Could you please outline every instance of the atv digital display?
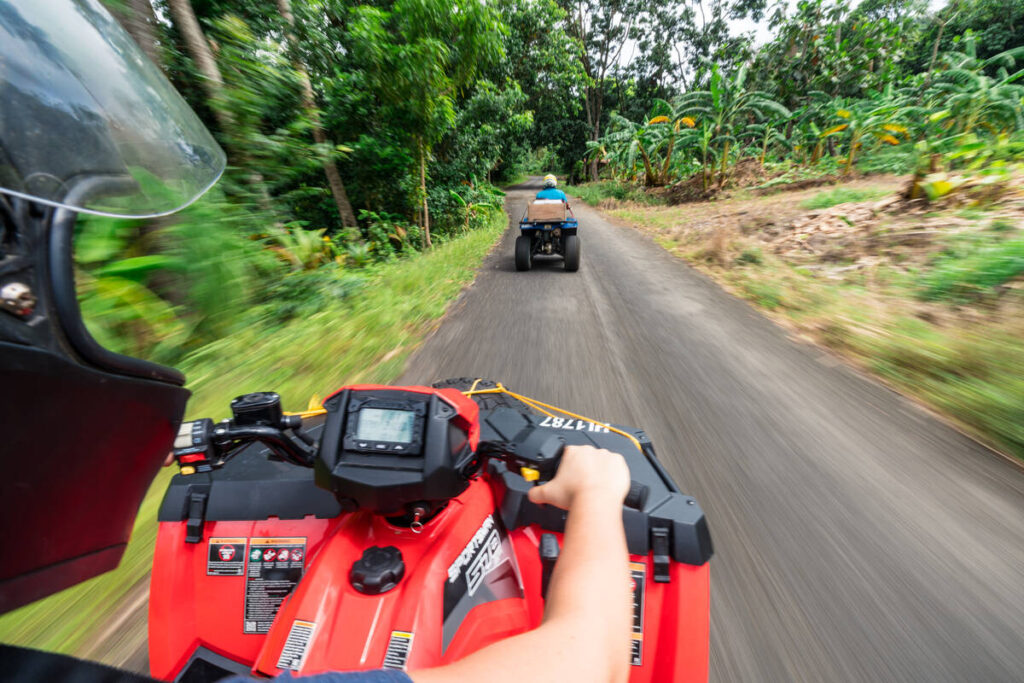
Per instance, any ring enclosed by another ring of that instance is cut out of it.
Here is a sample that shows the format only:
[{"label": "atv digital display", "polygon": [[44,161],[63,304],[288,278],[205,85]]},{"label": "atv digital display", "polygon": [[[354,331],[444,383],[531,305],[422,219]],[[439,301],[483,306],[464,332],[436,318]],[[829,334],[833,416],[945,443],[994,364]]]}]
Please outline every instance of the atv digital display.
[{"label": "atv digital display", "polygon": [[397,443],[409,443],[413,441],[415,418],[415,413],[411,411],[365,407],[359,411],[356,438],[360,440]]}]

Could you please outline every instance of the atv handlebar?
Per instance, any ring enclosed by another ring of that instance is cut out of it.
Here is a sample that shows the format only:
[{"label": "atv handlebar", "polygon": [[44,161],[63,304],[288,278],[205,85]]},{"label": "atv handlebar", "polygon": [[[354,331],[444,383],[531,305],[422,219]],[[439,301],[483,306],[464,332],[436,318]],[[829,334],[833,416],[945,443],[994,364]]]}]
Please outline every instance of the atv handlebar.
[{"label": "atv handlebar", "polygon": [[[312,467],[316,452],[316,445],[312,437],[302,430],[302,418],[297,415],[284,415],[272,416],[261,423],[240,424],[237,413],[235,418],[217,423],[205,419],[183,424],[173,453],[184,474],[209,471],[224,464],[232,455],[253,442],[259,442],[266,446],[280,459],[305,467]],[[532,429],[525,436],[514,441],[483,441],[479,443],[476,452],[478,462],[482,466],[485,459],[501,461],[528,480],[538,484],[548,481],[555,476],[567,443],[563,438],[546,430]],[[640,482],[632,481],[623,505],[642,511],[649,494],[649,488]],[[253,422],[242,417],[241,422]]]},{"label": "atv handlebar", "polygon": [[[514,442],[481,442],[477,451],[479,457],[503,461],[506,465],[517,468],[521,476],[535,483],[543,483],[551,479],[556,473],[567,444],[560,436],[534,429],[524,439]],[[624,501],[625,506],[642,511],[650,491],[649,486],[631,479],[629,489]]]}]

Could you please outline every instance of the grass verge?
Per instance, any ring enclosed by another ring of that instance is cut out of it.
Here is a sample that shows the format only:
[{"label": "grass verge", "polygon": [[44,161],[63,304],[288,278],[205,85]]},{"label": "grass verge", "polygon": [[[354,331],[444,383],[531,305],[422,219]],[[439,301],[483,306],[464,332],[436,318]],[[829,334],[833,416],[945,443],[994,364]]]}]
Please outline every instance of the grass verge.
[{"label": "grass verge", "polygon": [[889,190],[885,188],[857,188],[837,187],[830,190],[823,191],[804,201],[799,205],[805,209],[824,209],[840,204],[854,202],[861,202],[880,198],[889,194]]},{"label": "grass verge", "polygon": [[[281,394],[287,410],[305,409],[310,395],[322,395],[346,383],[391,381],[401,373],[405,359],[443,315],[449,304],[474,277],[477,268],[506,227],[505,212],[493,212],[488,226],[407,259],[374,267],[361,294],[344,301],[330,302],[315,313],[274,330],[255,326],[202,348],[187,357],[182,366],[193,394],[188,409],[189,417],[226,417],[230,398],[246,392],[273,389]],[[0,617],[0,642],[75,655],[88,643],[96,627],[117,613],[126,594],[149,574],[156,533],[156,513],[172,472],[168,469],[159,474],[142,504],[124,557],[118,569]],[[103,653],[101,661],[117,664],[123,653]]]}]

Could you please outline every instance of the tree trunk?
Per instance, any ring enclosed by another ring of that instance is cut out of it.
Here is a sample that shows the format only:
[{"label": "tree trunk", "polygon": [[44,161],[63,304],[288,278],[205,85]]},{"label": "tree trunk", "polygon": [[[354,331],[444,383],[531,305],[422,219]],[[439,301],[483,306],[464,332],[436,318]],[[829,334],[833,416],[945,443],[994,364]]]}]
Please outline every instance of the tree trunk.
[{"label": "tree trunk", "polygon": [[430,224],[426,185],[426,151],[424,143],[421,140],[418,145],[420,161],[420,190],[422,202],[422,225],[424,232],[424,246],[427,250],[432,246],[430,234]]},{"label": "tree trunk", "polygon": [[669,140],[666,151],[666,155],[662,170],[662,175],[660,180],[661,184],[669,184],[669,174],[675,139],[674,135]]},{"label": "tree trunk", "polygon": [[933,46],[932,53],[930,57],[927,73],[922,88],[922,92],[926,90],[929,86],[933,71],[935,61],[936,61],[938,49],[942,38],[945,27],[945,23],[941,23],[939,31],[936,40]]},{"label": "tree trunk", "polygon": [[175,24],[182,35],[190,57],[203,77],[201,83],[211,104],[215,116],[221,128],[226,134],[233,129],[233,117],[223,107],[223,79],[210,47],[202,31],[191,4],[190,0],[167,0]]},{"label": "tree trunk", "polygon": [[[591,128],[591,140],[596,143],[600,137],[600,117],[601,115],[603,94],[599,87],[588,86],[586,92],[586,101],[585,105],[588,116],[588,123]],[[599,180],[599,165],[596,155],[590,162],[590,178],[593,182]]]},{"label": "tree trunk", "polygon": [[[302,105],[311,123],[313,139],[319,145],[328,145],[329,141],[320,123],[320,113],[316,105],[315,98],[308,72],[298,56],[298,42],[293,32],[295,24],[294,16],[291,11],[290,0],[276,0],[279,10],[286,23],[285,38],[293,53],[293,65],[299,75],[302,88]],[[323,168],[344,227],[357,227],[357,221],[337,166],[332,158],[323,160]]]},{"label": "tree trunk", "polygon": [[844,176],[849,175],[852,173],[856,150],[859,143],[859,138],[854,134],[851,139],[849,152],[846,161],[846,167],[843,173]]},{"label": "tree trunk", "polygon": [[160,51],[157,44],[155,28],[156,20],[152,7],[149,0],[126,0],[125,5],[119,8],[113,6],[109,8],[118,21],[154,64],[163,69]]},{"label": "tree trunk", "polygon": [[726,181],[727,173],[728,156],[730,149],[730,141],[724,141],[720,173],[720,182],[719,180],[720,188],[724,189]]},{"label": "tree trunk", "polygon": [[645,171],[645,186],[652,186],[656,184],[656,177],[648,155],[642,143],[638,141],[638,148],[641,153]]},{"label": "tree trunk", "polygon": [[[175,25],[183,36],[189,55],[202,75],[201,82],[226,143],[230,142],[232,133],[236,130],[235,119],[225,105],[223,77],[189,0],[167,0]],[[268,213],[273,211],[270,198],[261,173],[253,168],[245,151],[239,145],[225,144],[235,165],[248,170],[247,182],[254,191],[259,207]]]}]

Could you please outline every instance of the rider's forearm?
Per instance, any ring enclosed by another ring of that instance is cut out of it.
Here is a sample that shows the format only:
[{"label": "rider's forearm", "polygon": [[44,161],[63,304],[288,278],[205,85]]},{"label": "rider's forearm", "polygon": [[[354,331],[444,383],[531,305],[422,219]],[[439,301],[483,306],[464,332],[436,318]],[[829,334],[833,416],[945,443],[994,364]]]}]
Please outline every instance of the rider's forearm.
[{"label": "rider's forearm", "polygon": [[[554,570],[548,592],[545,622],[580,613],[594,614],[601,613],[606,619],[617,618],[624,622],[627,635],[629,626],[628,555],[622,520],[621,504],[610,504],[606,497],[589,496],[585,492],[574,499],[569,511],[562,549]],[[620,612],[610,611],[616,601],[595,600],[596,595],[618,595],[623,598],[617,602]]]},{"label": "rider's forearm", "polygon": [[621,514],[621,502],[604,496],[582,493],[572,502],[567,522],[563,547],[550,582],[544,621],[537,629],[500,641],[449,666],[412,673],[415,683],[446,683],[459,680],[485,680],[489,683],[523,683],[525,665],[530,673],[525,678],[531,681],[626,681],[629,670],[629,640],[631,609],[628,580],[628,556]]}]

